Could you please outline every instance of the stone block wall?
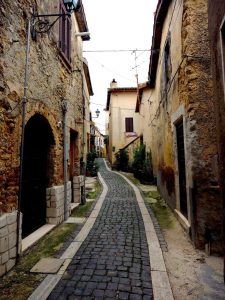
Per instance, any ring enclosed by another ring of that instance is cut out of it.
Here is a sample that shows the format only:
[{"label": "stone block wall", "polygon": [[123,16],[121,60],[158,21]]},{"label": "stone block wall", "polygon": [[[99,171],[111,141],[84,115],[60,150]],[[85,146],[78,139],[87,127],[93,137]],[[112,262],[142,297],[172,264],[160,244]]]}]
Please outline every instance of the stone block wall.
[{"label": "stone block wall", "polygon": [[[8,213],[17,208],[18,195],[20,143],[21,129],[21,100],[23,96],[25,61],[27,19],[31,17],[30,13],[34,4],[30,0],[19,1],[17,0],[12,2],[8,1],[1,2],[0,9],[0,19],[1,27],[0,34],[1,46],[0,52],[1,56],[0,61],[0,133],[0,212]],[[55,143],[52,151],[54,155],[51,162],[52,170],[48,177],[49,181],[48,186],[63,184],[63,150],[62,129],[58,124],[63,121],[62,115],[62,100],[68,99],[67,126],[80,133],[82,132],[82,126],[78,121],[82,118],[82,114],[78,107],[82,106],[82,82],[80,73],[70,71],[78,66],[80,62],[80,58],[78,58],[77,38],[71,33],[71,59],[72,59],[70,68],[69,69],[57,47],[58,38],[50,34],[37,35],[37,40],[30,39],[28,95],[26,106],[26,124],[33,115],[40,114],[46,118],[51,128],[54,138]],[[38,1],[38,10],[45,12],[57,12],[58,1]],[[72,18],[73,32],[76,23],[74,14]],[[58,22],[54,27],[54,33],[58,33]],[[66,134],[69,140],[69,130]]]},{"label": "stone block wall", "polygon": [[[41,116],[51,133],[48,152],[46,177],[48,180],[43,188],[47,189],[46,218],[46,223],[58,224],[64,220],[64,189],[63,182],[64,178],[63,159],[64,155],[63,148],[63,137],[69,146],[71,130],[78,134],[78,141],[82,140],[81,135],[83,128],[83,114],[81,108],[83,101],[83,81],[82,42],[82,38],[78,38],[71,34],[71,62],[69,66],[58,48],[59,22],[57,22],[49,34],[38,34],[36,39],[31,38],[28,65],[29,72],[27,90],[25,125],[34,117]],[[22,119],[22,100],[24,93],[24,77],[26,57],[25,58],[27,42],[26,36],[27,32],[27,20],[30,19],[34,3],[30,0],[16,1],[7,1],[1,1],[0,10],[0,138],[0,269],[0,275],[8,271],[15,262],[14,250],[15,246],[11,247],[16,239],[16,224],[8,224],[8,216],[18,209],[20,159]],[[57,13],[59,1],[45,0],[35,2],[39,13]],[[77,32],[79,23],[86,19],[84,14],[80,12],[79,17],[75,14],[71,15],[72,27],[72,32]],[[63,119],[63,105],[66,98],[68,106],[66,122],[66,136],[64,136],[62,127]],[[71,183],[67,184],[67,210],[66,215],[70,215],[71,189]],[[77,160],[80,161],[81,151],[81,146],[78,142]],[[70,72],[78,67],[82,72]],[[85,98],[89,99],[87,94]]]},{"label": "stone block wall", "polygon": [[[213,109],[216,113],[217,127],[217,131],[218,155],[214,161],[218,162],[219,184],[221,197],[220,206],[220,213],[222,216],[221,220],[222,234],[221,245],[222,243],[222,253],[225,254],[225,186],[225,117],[224,113],[225,107],[225,91],[223,79],[223,74],[224,70],[223,63],[223,59],[221,56],[221,51],[225,52],[225,48],[221,44],[221,35],[219,34],[221,31],[221,25],[224,24],[225,6],[225,2],[220,0],[216,0],[212,1],[208,0],[208,11],[209,33],[209,37],[211,53],[211,62],[213,78],[214,94],[213,96],[214,100],[214,107]],[[216,216],[218,221],[217,214]]]},{"label": "stone block wall", "polygon": [[80,175],[82,176],[77,176],[73,177],[73,187],[74,199],[74,203],[80,203],[81,201],[81,190],[83,186],[84,188],[84,176]]},{"label": "stone block wall", "polygon": [[[17,211],[13,211],[15,212],[5,214],[1,216],[0,217],[0,277],[4,275],[7,272],[12,269],[16,262],[17,250],[16,243],[17,245]],[[21,252],[21,242],[22,240],[20,235],[18,251]]]},{"label": "stone block wall", "polygon": [[[60,224],[64,219],[64,185],[59,185],[61,186],[56,186],[49,188],[47,188],[46,193],[47,201],[46,222],[46,223],[51,224]],[[71,182],[67,182],[67,216],[69,216],[71,211],[70,205],[71,201]]]}]

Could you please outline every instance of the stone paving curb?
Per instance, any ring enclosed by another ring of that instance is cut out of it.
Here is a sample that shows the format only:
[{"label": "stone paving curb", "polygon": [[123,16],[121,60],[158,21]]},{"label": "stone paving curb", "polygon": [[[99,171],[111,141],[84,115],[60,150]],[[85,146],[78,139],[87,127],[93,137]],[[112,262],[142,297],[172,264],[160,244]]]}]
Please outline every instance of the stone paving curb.
[{"label": "stone paving curb", "polygon": [[158,238],[160,246],[162,250],[162,252],[168,252],[168,247],[164,237],[162,231],[158,222],[149,204],[145,198],[144,194],[140,187],[137,186],[140,192],[143,199],[152,221],[155,229],[156,234]]},{"label": "stone paving curb", "polygon": [[92,228],[104,201],[108,190],[108,188],[100,173],[98,173],[98,177],[102,186],[101,193],[94,208],[81,230],[75,238],[61,256],[60,259],[64,259],[64,264],[60,269],[57,274],[51,274],[47,275],[45,279],[41,283],[31,295],[27,300],[46,300],[49,295],[62,277],[73,257],[76,253]]},{"label": "stone paving curb", "polygon": [[174,300],[172,291],[167,272],[162,252],[157,235],[155,231],[154,225],[147,209],[143,198],[141,194],[139,189],[127,178],[123,175],[118,172],[114,171],[109,168],[104,159],[105,165],[107,170],[115,173],[124,178],[133,189],[135,193],[138,204],[142,215],[145,228],[148,246],[149,251],[149,255],[151,270],[152,284],[153,290],[154,300]]}]

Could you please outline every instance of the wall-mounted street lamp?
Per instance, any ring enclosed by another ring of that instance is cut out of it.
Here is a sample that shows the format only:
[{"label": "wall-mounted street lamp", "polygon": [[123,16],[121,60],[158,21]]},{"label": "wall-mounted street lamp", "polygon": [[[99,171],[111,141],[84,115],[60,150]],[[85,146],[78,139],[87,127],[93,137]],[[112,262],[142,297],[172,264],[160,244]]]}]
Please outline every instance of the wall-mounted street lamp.
[{"label": "wall-mounted street lamp", "polygon": [[79,0],[65,0],[63,1],[67,11],[70,12],[71,12],[77,8],[78,6],[78,4]]},{"label": "wall-mounted street lamp", "polygon": [[96,117],[92,117],[92,119],[97,118],[99,117],[100,113],[99,109],[98,109],[95,111]]},{"label": "wall-mounted street lamp", "polygon": [[98,109],[95,111],[97,118],[98,118],[100,114],[100,111]]},{"label": "wall-mounted street lamp", "polygon": [[[79,0],[63,0],[64,5],[66,9],[67,13],[47,14],[37,14],[34,12],[33,11],[32,18],[32,22],[31,26],[32,36],[35,36],[36,33],[45,33],[49,31],[60,18],[64,16],[68,16],[70,17],[73,11],[77,10],[79,7]],[[50,17],[57,17],[54,21],[50,22],[47,18]],[[35,19],[39,18],[38,19],[38,20]]]}]

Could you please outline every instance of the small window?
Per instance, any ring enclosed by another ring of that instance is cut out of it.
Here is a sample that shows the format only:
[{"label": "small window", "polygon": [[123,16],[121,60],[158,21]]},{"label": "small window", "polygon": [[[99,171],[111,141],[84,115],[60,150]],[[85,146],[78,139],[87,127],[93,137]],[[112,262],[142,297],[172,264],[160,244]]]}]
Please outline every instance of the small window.
[{"label": "small window", "polygon": [[164,56],[165,72],[165,76],[166,84],[170,81],[172,72],[171,58],[170,41],[170,37],[169,37],[166,43],[164,52]]},{"label": "small window", "polygon": [[[61,53],[66,60],[70,65],[71,61],[71,19],[70,17],[65,15],[66,16],[62,16],[59,20],[59,48]],[[60,14],[67,14],[66,8],[65,7],[62,1],[60,1],[60,10],[59,8]]]},{"label": "small window", "polygon": [[133,132],[133,118],[125,118],[125,128],[126,132]]}]

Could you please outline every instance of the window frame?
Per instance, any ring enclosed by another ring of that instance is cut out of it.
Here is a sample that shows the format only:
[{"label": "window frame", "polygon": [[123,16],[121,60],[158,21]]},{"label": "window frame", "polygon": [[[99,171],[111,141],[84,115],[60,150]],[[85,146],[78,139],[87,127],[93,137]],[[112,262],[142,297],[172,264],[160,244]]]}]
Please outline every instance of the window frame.
[{"label": "window frame", "polygon": [[170,82],[172,75],[172,70],[171,53],[171,35],[169,34],[166,41],[164,49],[164,73],[166,85]]},{"label": "window frame", "polygon": [[[134,132],[134,126],[133,117],[126,117],[125,120],[125,132]],[[128,130],[128,129],[132,129],[133,130]]]}]

